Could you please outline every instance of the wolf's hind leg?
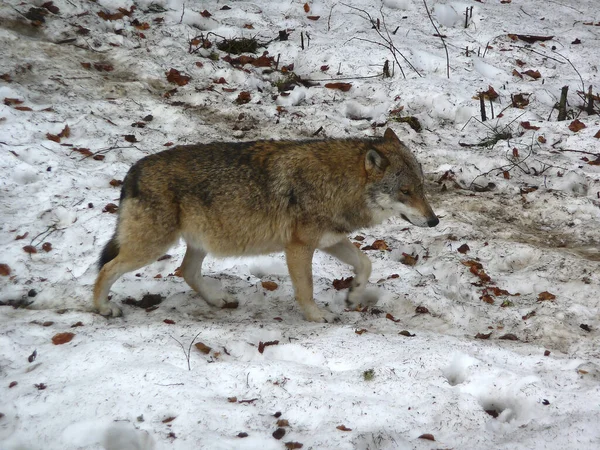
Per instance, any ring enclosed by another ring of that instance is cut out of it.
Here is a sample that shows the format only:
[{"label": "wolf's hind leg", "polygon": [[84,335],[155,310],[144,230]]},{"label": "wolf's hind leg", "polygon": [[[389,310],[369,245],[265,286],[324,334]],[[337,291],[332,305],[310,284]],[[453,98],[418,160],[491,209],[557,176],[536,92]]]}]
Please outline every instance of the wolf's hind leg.
[{"label": "wolf's hind leg", "polygon": [[218,283],[212,283],[214,280],[203,278],[201,271],[203,261],[207,254],[201,247],[196,247],[188,243],[187,248],[181,267],[183,277],[189,286],[195,291],[210,305],[221,308],[226,304],[234,300],[229,294],[223,292]]},{"label": "wolf's hind leg", "polygon": [[174,238],[169,239],[165,239],[160,246],[156,242],[151,246],[144,246],[120,244],[118,256],[106,263],[101,269],[96,280],[94,288],[94,307],[102,316],[121,316],[122,312],[120,308],[113,303],[108,301],[108,295],[111,287],[117,279],[126,273],[130,272],[145,266],[155,261],[168,250]]},{"label": "wolf's hind leg", "polygon": [[346,300],[347,307],[350,309],[356,309],[360,304],[371,303],[364,295],[372,267],[370,259],[348,239],[346,237],[333,245],[327,247],[321,248],[321,250],[335,257],[341,261],[353,267],[355,275]]}]

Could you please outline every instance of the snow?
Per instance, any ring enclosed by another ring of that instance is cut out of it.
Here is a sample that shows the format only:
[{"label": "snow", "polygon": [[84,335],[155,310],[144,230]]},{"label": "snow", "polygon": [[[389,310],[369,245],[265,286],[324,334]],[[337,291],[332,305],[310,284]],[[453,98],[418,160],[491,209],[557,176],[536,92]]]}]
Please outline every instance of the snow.
[{"label": "snow", "polygon": [[[581,111],[579,91],[598,86],[599,27],[596,1],[475,2],[468,29],[463,27],[466,2],[429,2],[429,7],[450,52],[450,79],[446,77],[446,55],[420,0],[344,1],[303,2],[142,0],[54,0],[60,12],[47,14],[41,27],[33,27],[24,16],[34,4],[8,0],[0,4],[0,73],[11,77],[0,81],[0,259],[11,271],[0,279],[0,376],[0,449],[281,449],[290,441],[309,449],[591,449],[600,447],[600,338],[600,166],[591,164],[600,155],[600,116]],[[391,251],[366,250],[374,265],[367,296],[379,302],[364,312],[344,310],[345,290],[335,291],[331,282],[351,275],[350,269],[322,252],[314,257],[315,300],[340,318],[333,324],[306,323],[294,301],[283,254],[204,261],[211,289],[224,290],[239,303],[238,309],[216,309],[197,297],[175,272],[183,257],[183,244],[170,249],[169,257],[121,278],[112,288],[113,302],[159,293],[165,300],[153,312],[123,304],[124,317],[108,320],[92,312],[91,295],[99,252],[112,234],[117,216],[103,210],[108,203],[118,203],[119,187],[112,186],[137,159],[176,144],[229,140],[330,138],[379,136],[390,125],[423,163],[429,197],[442,222],[434,229],[415,228],[398,218],[350,236],[363,236],[362,247],[382,238]],[[190,53],[189,40],[200,35],[214,43],[221,37],[255,37],[279,63],[278,70],[208,59],[215,47]],[[587,127],[575,133],[552,110],[564,85],[569,86],[568,107]],[[406,79],[365,14],[380,20],[381,31],[420,73],[413,71],[398,53]],[[492,119],[481,123],[477,94],[491,87],[498,93]],[[286,77],[280,70],[293,64],[292,72],[316,86],[299,85],[283,94],[276,89]],[[185,87],[167,82],[166,73],[173,67],[192,79]],[[131,15],[109,22],[96,14],[137,6]],[[555,36],[550,41],[515,41],[509,34]],[[513,136],[484,147],[476,145],[502,130]],[[70,343],[53,346],[52,337],[63,332],[75,333]],[[423,128],[418,133],[396,118],[415,116]],[[348,92],[323,87],[332,80],[353,84]],[[477,260],[492,282],[483,282],[468,262]],[[281,441],[272,436],[282,418],[290,423]],[[522,109],[510,107],[516,93],[530,100]],[[68,124],[71,134],[54,143],[46,134],[58,135]],[[378,77],[386,60],[391,61],[392,78]],[[235,101],[242,90],[250,93],[250,102],[239,106]],[[74,150],[84,148],[105,158],[100,161]],[[93,63],[109,64],[115,70],[98,72]],[[212,348],[206,355],[192,345],[197,341]],[[403,264],[405,253],[418,258],[414,266]],[[291,33],[287,41],[274,40],[281,29]],[[513,74],[538,70],[542,78]],[[142,31],[131,23],[135,19],[150,26]],[[272,292],[262,285],[266,280],[278,284]],[[38,250],[31,255],[22,249],[29,244]],[[300,49],[300,32],[305,34],[305,50]],[[537,300],[546,291],[555,299]],[[428,432],[436,442],[418,437]]]}]

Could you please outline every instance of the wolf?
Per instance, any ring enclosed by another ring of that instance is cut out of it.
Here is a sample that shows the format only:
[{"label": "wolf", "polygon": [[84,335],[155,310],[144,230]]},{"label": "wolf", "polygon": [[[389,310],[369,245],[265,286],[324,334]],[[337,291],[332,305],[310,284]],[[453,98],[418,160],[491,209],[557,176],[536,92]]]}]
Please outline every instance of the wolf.
[{"label": "wolf", "polygon": [[103,249],[99,262],[100,270],[94,286],[94,307],[103,316],[119,316],[123,313],[118,306],[108,301],[109,290],[115,281],[124,274],[150,264],[166,252],[180,237],[188,244],[180,270],[187,284],[211,305],[221,306],[228,301],[227,294],[210,290],[201,273],[202,261],[208,253],[218,257],[256,255],[284,252],[296,299],[307,321],[328,322],[333,314],[318,307],[313,298],[312,258],[318,248],[352,267],[355,275],[346,299],[347,306],[353,310],[360,304],[371,272],[371,261],[346,237],[353,231],[378,224],[392,216],[398,216],[416,226],[435,227],[440,221],[425,198],[423,172],[415,157],[389,127],[382,138],[367,138],[289,141],[220,142],[178,146],[143,158],[132,166],[123,181],[116,229],[112,238]]}]

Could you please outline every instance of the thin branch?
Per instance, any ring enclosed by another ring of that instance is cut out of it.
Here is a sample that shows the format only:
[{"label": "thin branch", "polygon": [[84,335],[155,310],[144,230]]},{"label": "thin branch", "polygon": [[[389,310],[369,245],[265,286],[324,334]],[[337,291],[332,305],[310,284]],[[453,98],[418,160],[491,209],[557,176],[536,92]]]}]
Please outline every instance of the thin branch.
[{"label": "thin branch", "polygon": [[440,38],[443,44],[446,55],[447,65],[447,78],[450,78],[450,73],[449,56],[447,47],[444,38],[435,24],[433,20],[426,2],[426,0],[423,0],[424,5],[428,16],[437,34]]}]

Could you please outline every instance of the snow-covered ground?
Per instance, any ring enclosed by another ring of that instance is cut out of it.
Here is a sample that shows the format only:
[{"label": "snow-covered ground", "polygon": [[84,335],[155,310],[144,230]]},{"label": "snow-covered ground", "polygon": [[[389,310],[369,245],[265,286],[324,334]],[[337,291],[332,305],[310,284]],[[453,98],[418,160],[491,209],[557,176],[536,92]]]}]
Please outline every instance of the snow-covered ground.
[{"label": "snow-covered ground", "polygon": [[[6,0],[0,4],[0,298],[0,449],[278,449],[291,448],[318,449],[600,449],[600,109],[600,14],[596,0],[428,1],[431,15],[448,49],[450,78],[444,48],[421,0],[345,1],[299,1],[63,0],[26,2]],[[283,256],[205,261],[207,274],[239,300],[239,308],[216,310],[197,297],[174,272],[182,260],[183,246],[171,249],[170,257],[124,277],[113,286],[113,302],[157,293],[165,299],[153,310],[124,305],[124,317],[108,320],[92,312],[91,295],[99,252],[111,235],[117,218],[104,207],[119,200],[119,182],[134,161],[174,144],[228,140],[329,138],[379,135],[390,125],[423,162],[431,202],[442,221],[436,229],[413,228],[398,218],[357,234],[364,246],[383,239],[390,250],[366,250],[373,262],[370,293],[380,301],[369,311],[343,311],[344,290],[335,290],[332,281],[352,275],[348,268],[320,252],[314,260],[315,301],[340,315],[338,324],[306,323],[294,301]],[[262,43],[253,58],[269,53],[255,65],[232,62],[215,44],[241,36]],[[567,121],[556,121],[561,87],[569,85]],[[478,94],[492,87],[498,98],[485,102],[488,120],[481,123]],[[594,114],[584,113],[582,95],[591,84],[597,100]],[[70,342],[55,346],[52,337],[65,332],[75,333]],[[416,117],[423,128],[419,133],[398,118]],[[346,91],[324,87],[337,80],[353,85]],[[530,43],[517,34],[553,38]],[[478,147],[501,132],[512,136]],[[381,77],[386,59],[393,77]],[[273,291],[262,286],[267,280],[277,284]],[[194,343],[210,347],[205,354]]]}]

